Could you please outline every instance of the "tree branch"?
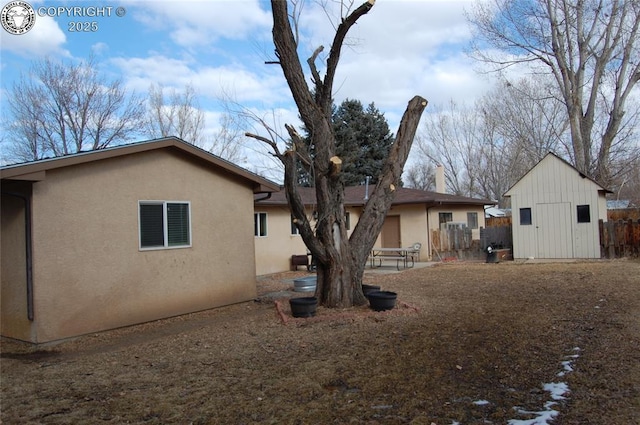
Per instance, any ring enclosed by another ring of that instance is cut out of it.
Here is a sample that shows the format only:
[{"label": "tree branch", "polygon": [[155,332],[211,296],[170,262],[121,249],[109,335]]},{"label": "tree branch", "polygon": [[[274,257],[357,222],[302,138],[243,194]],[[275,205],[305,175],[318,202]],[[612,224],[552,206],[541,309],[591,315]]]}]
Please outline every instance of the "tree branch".
[{"label": "tree branch", "polygon": [[281,153],[278,148],[277,143],[272,140],[262,136],[248,132],[246,132],[244,136],[252,138],[267,144],[272,148],[274,152],[274,156],[275,156],[282,160],[283,155]]},{"label": "tree branch", "polygon": [[321,90],[322,80],[315,64],[315,62],[319,54],[324,50],[324,46],[320,45],[314,52],[310,58],[308,58],[307,62],[310,68],[312,75],[312,79],[314,83],[316,91],[316,95]]},{"label": "tree branch", "polygon": [[359,18],[369,12],[375,3],[375,0],[368,0],[346,17],[342,21],[338,27],[333,40],[327,64],[327,70],[325,76],[323,91],[320,95],[321,107],[326,110],[331,110],[332,95],[331,91],[340,55],[343,42],[350,28],[356,23]]}]

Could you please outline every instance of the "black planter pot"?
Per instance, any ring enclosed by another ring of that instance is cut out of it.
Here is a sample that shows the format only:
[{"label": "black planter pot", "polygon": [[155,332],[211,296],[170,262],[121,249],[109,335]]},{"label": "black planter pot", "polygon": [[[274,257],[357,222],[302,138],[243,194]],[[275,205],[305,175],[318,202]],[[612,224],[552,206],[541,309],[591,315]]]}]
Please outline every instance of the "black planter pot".
[{"label": "black planter pot", "polygon": [[293,298],[289,299],[291,310],[293,317],[299,318],[304,317],[311,317],[315,316],[316,312],[317,304],[317,297],[302,297],[298,298]]},{"label": "black planter pot", "polygon": [[397,298],[397,293],[388,291],[373,291],[366,294],[370,304],[370,308],[376,311],[384,311],[393,309],[395,306]]},{"label": "black planter pot", "polygon": [[381,287],[377,285],[362,284],[362,289],[365,296],[367,296],[368,293],[375,291],[380,291]]}]

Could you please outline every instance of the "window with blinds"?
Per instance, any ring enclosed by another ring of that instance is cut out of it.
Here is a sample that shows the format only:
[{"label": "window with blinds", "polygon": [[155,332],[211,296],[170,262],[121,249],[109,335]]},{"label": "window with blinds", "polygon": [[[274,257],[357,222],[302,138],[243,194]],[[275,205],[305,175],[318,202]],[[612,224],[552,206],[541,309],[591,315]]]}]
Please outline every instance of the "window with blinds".
[{"label": "window with blinds", "polygon": [[144,201],[139,201],[139,213],[140,249],[155,249],[181,247],[187,247],[191,246],[190,203],[186,202]]}]

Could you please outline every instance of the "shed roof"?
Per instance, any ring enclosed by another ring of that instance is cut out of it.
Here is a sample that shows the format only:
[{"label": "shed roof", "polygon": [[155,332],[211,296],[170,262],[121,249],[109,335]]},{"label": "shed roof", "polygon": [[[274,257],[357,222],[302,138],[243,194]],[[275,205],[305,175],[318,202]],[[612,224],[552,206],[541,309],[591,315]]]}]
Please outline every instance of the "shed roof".
[{"label": "shed roof", "polygon": [[581,172],[576,168],[568,162],[552,152],[548,152],[543,158],[526,173],[514,184],[505,192],[504,197],[510,197],[515,189],[519,184],[521,182],[530,176],[533,171],[543,162],[549,158],[553,158],[558,161],[575,171],[576,174],[582,178],[590,181],[598,187],[600,192],[609,193],[613,193],[613,192],[605,188],[588,176]]},{"label": "shed roof", "polygon": [[211,153],[175,137],[166,137],[107,148],[29,162],[0,167],[0,179],[5,180],[40,181],[45,179],[47,171],[81,164],[85,164],[128,155],[161,149],[166,149],[186,155],[193,159],[201,161],[205,165],[238,177],[248,183],[255,193],[275,192],[279,190],[278,184],[264,178]]},{"label": "shed roof", "polygon": [[[396,189],[396,195],[391,205],[420,204],[425,204],[429,206],[444,205],[493,205],[495,201],[453,195],[416,189],[400,187]],[[365,197],[367,189],[365,185],[345,187],[345,206],[363,206],[366,202]],[[284,190],[273,193],[269,199],[256,200],[256,205],[273,206],[278,206],[287,205],[286,195]],[[307,187],[298,187],[299,192],[305,205],[314,205],[316,202],[315,189]],[[369,194],[373,190],[373,186],[369,186]]]}]

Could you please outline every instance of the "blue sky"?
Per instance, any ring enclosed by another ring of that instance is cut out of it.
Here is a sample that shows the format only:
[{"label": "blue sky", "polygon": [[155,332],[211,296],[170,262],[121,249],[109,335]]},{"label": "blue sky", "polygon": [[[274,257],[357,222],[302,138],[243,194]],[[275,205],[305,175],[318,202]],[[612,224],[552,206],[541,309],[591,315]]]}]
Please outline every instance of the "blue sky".
[{"label": "blue sky", "polygon": [[[79,60],[94,55],[105,75],[122,79],[128,89],[145,94],[152,83],[180,90],[190,83],[198,93],[200,105],[205,111],[207,131],[214,132],[219,125],[221,96],[230,96],[241,105],[275,119],[278,123],[297,122],[297,114],[280,68],[276,65],[264,65],[265,60],[272,60],[271,21],[269,2],[256,0],[162,1],[33,1],[28,1],[36,11],[60,7],[111,7],[111,16],[89,17],[60,15],[52,16],[36,16],[35,26],[25,35],[11,35],[1,29],[1,74],[3,99],[21,71],[27,71],[31,62],[46,57]],[[472,0],[378,0],[370,13],[363,17],[350,34],[349,45],[344,48],[334,88],[334,96],[337,104],[346,98],[359,99],[365,104],[372,102],[385,114],[394,133],[409,99],[418,94],[428,99],[431,105],[443,105],[452,100],[472,102],[489,88],[490,81],[474,71],[475,65],[463,52],[471,36],[462,11],[472,5]],[[335,17],[339,10],[323,11],[315,0],[307,0],[302,14],[300,54],[305,60],[319,44],[330,46],[333,29],[328,15]],[[70,32],[70,22],[96,22],[96,32]],[[123,7],[127,13],[121,18],[115,15],[116,7]]]}]

